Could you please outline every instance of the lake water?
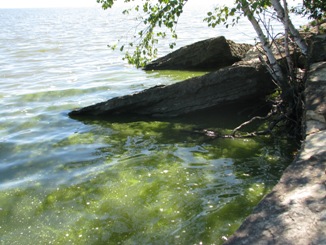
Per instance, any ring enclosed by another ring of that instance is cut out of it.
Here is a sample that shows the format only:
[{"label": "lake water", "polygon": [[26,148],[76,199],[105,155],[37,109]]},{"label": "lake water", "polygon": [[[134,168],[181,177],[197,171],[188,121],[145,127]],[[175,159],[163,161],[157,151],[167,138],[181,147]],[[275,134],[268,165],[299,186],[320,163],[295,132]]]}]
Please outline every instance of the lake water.
[{"label": "lake water", "polygon": [[[161,84],[170,84],[201,73],[169,71],[161,72],[147,72],[138,70],[122,61],[122,55],[106,47],[119,38],[127,38],[134,30],[135,20],[117,14],[114,10],[109,12],[98,9],[0,9],[0,204],[0,244],[219,244],[234,231],[257,203],[278,180],[283,170],[292,160],[293,144],[285,139],[258,138],[254,139],[222,139],[210,140],[190,132],[195,128],[210,128],[231,129],[248,117],[245,113],[241,114],[227,110],[167,121],[107,121],[87,120],[81,121],[70,119],[67,114],[74,109]],[[222,35],[237,42],[253,42],[254,35],[249,25],[244,23],[234,29],[208,29],[201,21],[203,8],[192,8],[180,21],[178,28],[180,46],[210,37]],[[169,50],[161,45],[160,54],[166,54]]]}]

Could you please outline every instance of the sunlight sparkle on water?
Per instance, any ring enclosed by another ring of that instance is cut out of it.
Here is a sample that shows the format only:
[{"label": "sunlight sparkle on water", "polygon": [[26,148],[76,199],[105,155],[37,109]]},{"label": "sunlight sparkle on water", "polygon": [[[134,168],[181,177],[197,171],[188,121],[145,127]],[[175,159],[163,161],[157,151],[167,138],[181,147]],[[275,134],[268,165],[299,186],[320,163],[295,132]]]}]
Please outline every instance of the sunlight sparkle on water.
[{"label": "sunlight sparkle on water", "polygon": [[[82,9],[1,9],[0,36],[1,69],[0,94],[0,139],[0,213],[1,243],[34,245],[36,241],[41,244],[129,244],[133,243],[146,244],[160,243],[179,244],[219,244],[234,231],[256,203],[270,190],[289,161],[290,142],[266,138],[242,140],[215,139],[211,140],[191,132],[199,127],[227,131],[246,118],[230,109],[187,118],[176,118],[169,120],[104,120],[85,118],[76,120],[69,117],[68,112],[74,109],[162,84],[172,84],[192,76],[202,75],[206,72],[159,71],[147,72],[133,68],[121,60],[121,54],[108,49],[107,44],[112,42],[134,24],[126,25],[125,16],[92,8]],[[218,35],[224,35],[242,42],[252,40],[246,26],[241,26],[241,31],[232,32],[221,28],[212,30],[188,12],[178,27],[180,46]],[[193,32],[188,31],[190,21]],[[162,47],[163,52],[171,51]]]}]

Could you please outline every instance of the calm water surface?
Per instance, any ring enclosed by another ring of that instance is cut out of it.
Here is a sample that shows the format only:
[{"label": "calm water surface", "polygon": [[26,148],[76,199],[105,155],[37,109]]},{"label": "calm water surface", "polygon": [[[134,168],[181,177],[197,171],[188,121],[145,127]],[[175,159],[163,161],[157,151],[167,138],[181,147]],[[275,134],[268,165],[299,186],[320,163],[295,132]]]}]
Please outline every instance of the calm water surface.
[{"label": "calm water surface", "polygon": [[[291,160],[291,144],[285,140],[260,138],[247,140],[210,140],[189,132],[193,129],[207,127],[230,129],[247,117],[234,114],[227,115],[224,111],[182,119],[167,121],[127,121],[113,122],[89,120],[79,121],[71,119],[66,115],[70,110],[161,84],[169,84],[203,73],[183,72],[145,72],[134,68],[121,61],[121,54],[110,50],[106,46],[121,37],[127,37],[135,23],[133,19],[95,9],[0,9],[0,174],[0,244],[201,244],[219,244],[236,229],[252,208],[277,181],[282,171]],[[183,18],[178,26],[180,41],[179,46],[210,37],[222,35],[239,42],[252,42],[254,36],[246,23],[233,30],[217,29],[208,30],[198,17],[199,9],[194,9]],[[170,51],[162,46],[161,53]]]}]

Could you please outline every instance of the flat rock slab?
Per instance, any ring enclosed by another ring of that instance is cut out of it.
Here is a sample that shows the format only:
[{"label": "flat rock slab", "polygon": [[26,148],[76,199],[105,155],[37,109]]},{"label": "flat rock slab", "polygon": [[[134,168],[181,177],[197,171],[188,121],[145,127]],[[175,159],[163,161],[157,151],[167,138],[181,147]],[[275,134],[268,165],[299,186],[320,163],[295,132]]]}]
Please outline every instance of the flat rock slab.
[{"label": "flat rock slab", "polygon": [[136,115],[156,117],[173,117],[208,108],[222,106],[236,101],[239,102],[254,98],[264,98],[265,95],[271,92],[274,87],[269,75],[263,67],[239,66],[230,66],[207,74],[203,76],[192,78],[175,84],[164,86],[158,86],[133,94],[114,98],[107,101],[93,105],[77,110],[72,111],[69,115],[73,117],[78,116],[102,116],[107,117],[117,115],[136,114]]},{"label": "flat rock slab", "polygon": [[223,67],[229,66],[240,60],[244,57],[246,53],[252,46],[248,44],[242,44],[236,43],[230,40],[227,40],[222,36],[213,38],[197,42],[183,47],[165,56],[155,60],[151,62],[143,68],[146,70],[198,70],[217,69]]}]

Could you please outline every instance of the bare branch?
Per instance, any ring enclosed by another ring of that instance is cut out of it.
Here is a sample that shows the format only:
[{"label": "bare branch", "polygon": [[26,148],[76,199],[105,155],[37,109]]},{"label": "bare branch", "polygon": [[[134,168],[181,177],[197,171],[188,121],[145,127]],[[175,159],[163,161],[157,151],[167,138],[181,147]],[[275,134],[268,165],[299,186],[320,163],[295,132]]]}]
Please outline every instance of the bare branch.
[{"label": "bare branch", "polygon": [[253,121],[258,120],[265,120],[269,118],[274,114],[275,114],[275,112],[274,107],[265,117],[257,116],[254,117],[247,121],[243,123],[239,126],[234,129],[231,135],[234,137],[235,137],[236,132],[245,126],[252,123]]}]

